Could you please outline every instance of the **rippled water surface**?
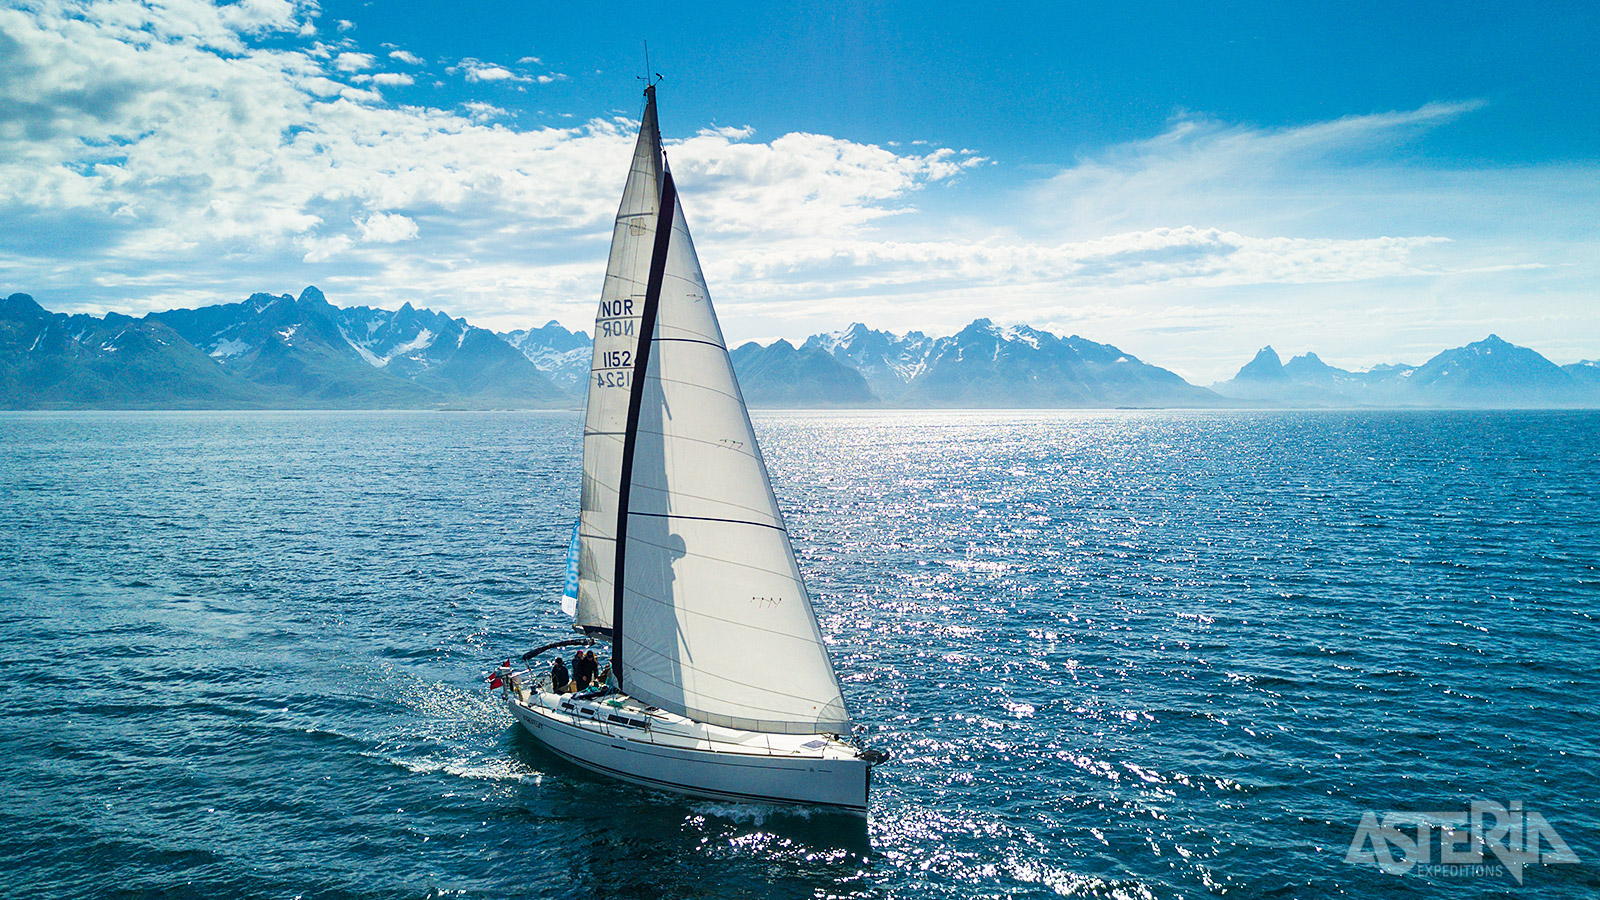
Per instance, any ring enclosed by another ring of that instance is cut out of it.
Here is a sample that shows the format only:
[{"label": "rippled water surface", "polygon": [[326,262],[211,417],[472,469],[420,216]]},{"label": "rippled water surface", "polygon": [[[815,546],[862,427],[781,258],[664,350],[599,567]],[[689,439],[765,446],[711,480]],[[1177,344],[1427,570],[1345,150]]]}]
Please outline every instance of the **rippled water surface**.
[{"label": "rippled water surface", "polygon": [[[1600,417],[1592,413],[877,413],[759,414],[756,423],[853,712],[867,741],[896,755],[877,772],[870,821],[685,800],[592,778],[543,754],[480,685],[489,664],[563,632],[556,603],[577,495],[578,415],[573,413],[6,414],[0,417],[0,844],[7,894],[35,897],[1029,897],[1594,896],[1600,893]],[[1388,874],[1343,860],[1364,811],[1463,809],[1477,797],[1541,812],[1582,861],[1529,867],[1521,887],[1508,875]]]}]

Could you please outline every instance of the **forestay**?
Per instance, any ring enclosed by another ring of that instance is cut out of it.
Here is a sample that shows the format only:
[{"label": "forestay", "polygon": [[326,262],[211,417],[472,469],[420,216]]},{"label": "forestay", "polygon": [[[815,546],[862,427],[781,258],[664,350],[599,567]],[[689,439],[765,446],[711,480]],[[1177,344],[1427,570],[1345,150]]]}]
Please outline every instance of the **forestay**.
[{"label": "forestay", "polygon": [[648,103],[616,220],[600,306],[596,317],[584,436],[581,492],[579,578],[575,625],[584,631],[610,632],[614,603],[613,585],[620,475],[639,323],[645,296],[660,205],[662,160],[654,103]]},{"label": "forestay", "polygon": [[[663,163],[663,183],[672,223],[647,362],[640,385],[623,542],[622,590],[616,649],[623,691],[657,706],[708,723],[770,733],[844,732],[849,726],[843,699],[792,550],[683,215]],[[646,113],[645,131],[654,130],[653,103]],[[637,234],[635,245],[648,249],[652,242]]]}]

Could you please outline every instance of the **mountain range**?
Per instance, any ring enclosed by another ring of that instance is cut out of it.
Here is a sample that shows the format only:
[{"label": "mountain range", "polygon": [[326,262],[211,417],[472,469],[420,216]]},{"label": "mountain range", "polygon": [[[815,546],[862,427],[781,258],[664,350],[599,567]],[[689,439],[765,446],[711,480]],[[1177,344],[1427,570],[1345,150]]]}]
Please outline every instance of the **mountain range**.
[{"label": "mountain range", "polygon": [[[0,299],[0,408],[503,408],[581,407],[593,349],[589,337],[552,321],[539,328],[496,333],[440,312],[404,304],[397,310],[333,306],[315,286],[297,296],[257,293],[240,302],[154,313],[136,319],[111,312],[102,317],[49,312],[24,293]],[[1436,406],[1459,407],[1600,406],[1600,363],[1591,361],[1562,367],[1496,336],[1439,354],[1422,365],[1388,365],[1357,373],[1329,366],[1311,352],[1284,363],[1271,347],[1264,348],[1233,378],[1206,389],[1107,344],[1019,325],[1001,326],[980,318],[954,335],[894,334],[857,324],[801,342],[746,343],[730,351],[747,402],[755,406],[1056,408],[1060,407],[1263,407]]]},{"label": "mountain range", "polygon": [[1470,407],[1475,408],[1600,407],[1600,363],[1591,360],[1559,367],[1535,351],[1509,343],[1493,333],[1483,340],[1442,352],[1420,365],[1382,365],[1360,373],[1332,367],[1310,352],[1284,363],[1270,346],[1264,348],[1230,380],[1212,386],[1218,394],[1239,400],[1277,406],[1318,407],[1378,406],[1383,407]]},{"label": "mountain range", "polygon": [[8,408],[244,408],[271,407],[400,408],[462,406],[542,406],[571,404],[571,394],[547,378],[526,356],[493,332],[407,303],[398,310],[335,307],[313,286],[298,296],[257,293],[238,303],[154,313],[136,319],[111,312],[102,318],[47,312],[26,294],[13,294],[0,303],[0,404]]}]

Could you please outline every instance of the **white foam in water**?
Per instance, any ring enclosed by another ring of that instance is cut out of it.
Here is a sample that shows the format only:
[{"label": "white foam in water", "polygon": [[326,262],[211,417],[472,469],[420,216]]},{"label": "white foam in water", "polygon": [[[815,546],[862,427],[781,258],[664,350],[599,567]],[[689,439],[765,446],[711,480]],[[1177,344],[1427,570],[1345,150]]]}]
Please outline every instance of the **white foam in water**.
[{"label": "white foam in water", "polygon": [[790,816],[809,820],[814,812],[812,808],[800,806],[777,806],[768,804],[723,802],[717,801],[700,801],[690,805],[690,810],[699,816],[725,819],[740,824],[747,824],[759,827],[765,825],[770,818],[776,816]]},{"label": "white foam in water", "polygon": [[540,773],[528,771],[513,760],[505,759],[495,759],[473,762],[458,760],[420,759],[416,760],[376,754],[366,754],[418,774],[433,774],[442,772],[453,776],[478,780],[505,781],[526,781],[538,785],[543,779]]},{"label": "white foam in water", "polygon": [[1009,713],[1018,718],[1032,717],[1036,711],[1036,707],[1030,704],[1012,701],[1005,701],[1002,705]]}]

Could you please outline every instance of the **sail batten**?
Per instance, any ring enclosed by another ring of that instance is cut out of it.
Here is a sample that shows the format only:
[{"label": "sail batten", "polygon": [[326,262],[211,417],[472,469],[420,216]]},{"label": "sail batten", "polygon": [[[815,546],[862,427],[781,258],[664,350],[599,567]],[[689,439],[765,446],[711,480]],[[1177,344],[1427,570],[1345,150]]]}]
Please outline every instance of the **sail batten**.
[{"label": "sail batten", "polygon": [[781,525],[767,523],[751,520],[734,519],[730,518],[697,516],[669,513],[634,512],[629,515],[687,520],[716,522],[770,528],[787,533],[786,529]]}]

